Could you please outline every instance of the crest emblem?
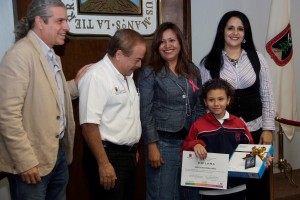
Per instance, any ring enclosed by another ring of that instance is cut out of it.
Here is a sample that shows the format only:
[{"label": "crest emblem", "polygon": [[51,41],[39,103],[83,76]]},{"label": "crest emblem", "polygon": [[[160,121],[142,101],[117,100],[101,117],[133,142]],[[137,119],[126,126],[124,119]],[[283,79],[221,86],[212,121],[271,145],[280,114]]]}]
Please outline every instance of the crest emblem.
[{"label": "crest emblem", "polygon": [[289,23],[286,28],[272,39],[266,44],[266,49],[270,56],[274,61],[277,65],[282,67],[288,63],[291,59],[293,54],[292,44],[291,27]]},{"label": "crest emblem", "polygon": [[242,133],[239,132],[235,133],[235,140],[238,142],[240,142],[241,138],[241,134]]}]

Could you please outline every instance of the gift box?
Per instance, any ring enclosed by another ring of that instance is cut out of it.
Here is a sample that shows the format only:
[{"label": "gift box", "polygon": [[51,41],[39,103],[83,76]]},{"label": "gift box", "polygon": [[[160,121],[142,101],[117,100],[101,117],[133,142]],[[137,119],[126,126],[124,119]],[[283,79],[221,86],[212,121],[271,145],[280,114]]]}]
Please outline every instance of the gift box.
[{"label": "gift box", "polygon": [[265,171],[265,170],[267,166],[267,160],[268,154],[273,154],[273,149],[272,145],[268,145],[248,144],[240,144],[238,146],[233,154],[230,159],[229,163],[229,167],[228,176],[232,177],[251,178],[256,179],[260,179]]}]

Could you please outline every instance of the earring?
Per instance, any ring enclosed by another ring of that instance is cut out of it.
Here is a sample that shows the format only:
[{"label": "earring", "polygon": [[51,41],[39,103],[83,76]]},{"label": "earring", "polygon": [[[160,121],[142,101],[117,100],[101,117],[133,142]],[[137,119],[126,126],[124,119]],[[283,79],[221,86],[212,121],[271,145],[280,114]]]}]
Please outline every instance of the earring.
[{"label": "earring", "polygon": [[244,38],[242,42],[242,43],[246,43],[246,39]]}]

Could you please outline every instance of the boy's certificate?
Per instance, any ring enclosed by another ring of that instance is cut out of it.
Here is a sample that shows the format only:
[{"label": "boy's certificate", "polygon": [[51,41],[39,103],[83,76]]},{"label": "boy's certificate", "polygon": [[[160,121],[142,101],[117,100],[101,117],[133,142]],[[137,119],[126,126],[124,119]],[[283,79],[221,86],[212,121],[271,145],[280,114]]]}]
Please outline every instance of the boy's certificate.
[{"label": "boy's certificate", "polygon": [[208,153],[206,159],[202,160],[196,156],[193,151],[183,151],[182,165],[181,184],[183,186],[200,187],[220,189],[227,189],[228,170],[229,162],[229,154],[224,154]]}]

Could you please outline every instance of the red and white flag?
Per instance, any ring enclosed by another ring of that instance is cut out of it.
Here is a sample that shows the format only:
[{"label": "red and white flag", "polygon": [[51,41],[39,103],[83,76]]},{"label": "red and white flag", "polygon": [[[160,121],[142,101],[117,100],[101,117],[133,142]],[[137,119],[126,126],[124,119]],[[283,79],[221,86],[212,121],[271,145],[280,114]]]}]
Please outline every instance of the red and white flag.
[{"label": "red and white flag", "polygon": [[[292,38],[290,20],[290,0],[272,0],[269,21],[267,37],[266,51],[265,55],[269,65],[274,89],[275,103],[276,101],[277,116],[283,118],[290,120],[297,120],[296,97],[296,93],[295,74],[293,60],[293,53]],[[282,127],[288,139],[290,140],[293,138],[295,127],[293,126],[282,124]]]}]

